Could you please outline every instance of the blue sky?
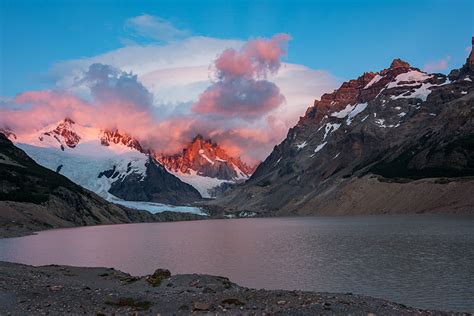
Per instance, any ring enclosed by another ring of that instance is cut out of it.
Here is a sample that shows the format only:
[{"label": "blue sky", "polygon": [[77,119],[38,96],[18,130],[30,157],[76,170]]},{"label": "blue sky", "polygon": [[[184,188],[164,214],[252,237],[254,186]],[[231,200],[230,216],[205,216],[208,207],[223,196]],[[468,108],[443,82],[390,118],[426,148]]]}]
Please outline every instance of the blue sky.
[{"label": "blue sky", "polygon": [[[171,22],[175,27],[192,35],[201,35],[215,38],[244,40],[256,37],[271,37],[274,33],[284,32],[290,34],[292,39],[289,45],[287,61],[307,66],[314,69],[323,69],[340,78],[349,79],[365,71],[376,70],[386,67],[393,58],[400,57],[421,68],[428,63],[437,63],[445,58],[448,68],[461,66],[468,53],[466,49],[474,32],[474,0],[430,1],[241,1],[44,1],[0,0],[1,6],[0,26],[1,64],[0,96],[11,96],[24,90],[47,88],[53,84],[48,72],[53,65],[62,61],[93,56],[123,47],[130,35],[125,23],[129,18],[145,14],[156,16]],[[153,39],[142,38],[137,41],[142,44],[149,44]]]}]

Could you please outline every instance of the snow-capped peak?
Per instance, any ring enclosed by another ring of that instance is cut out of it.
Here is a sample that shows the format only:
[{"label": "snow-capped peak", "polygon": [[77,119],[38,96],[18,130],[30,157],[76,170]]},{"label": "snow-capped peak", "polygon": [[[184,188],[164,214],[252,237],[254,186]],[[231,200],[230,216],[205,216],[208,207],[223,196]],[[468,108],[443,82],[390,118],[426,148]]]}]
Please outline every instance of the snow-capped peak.
[{"label": "snow-capped peak", "polygon": [[216,143],[198,134],[180,153],[173,155],[160,155],[156,158],[165,165],[168,170],[176,173],[191,174],[194,172],[199,175],[226,180],[232,180],[245,179],[249,177],[253,171],[253,168],[244,163],[238,158],[232,157],[227,154],[225,150]]}]

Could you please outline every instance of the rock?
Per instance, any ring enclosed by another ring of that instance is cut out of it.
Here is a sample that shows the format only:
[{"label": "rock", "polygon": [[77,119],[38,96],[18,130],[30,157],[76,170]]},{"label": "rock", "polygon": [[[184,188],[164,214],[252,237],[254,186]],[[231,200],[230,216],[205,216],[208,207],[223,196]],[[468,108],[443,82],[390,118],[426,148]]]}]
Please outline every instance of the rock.
[{"label": "rock", "polygon": [[208,303],[196,302],[194,302],[193,305],[193,311],[207,311],[211,309],[212,305]]},{"label": "rock", "polygon": [[244,302],[237,298],[226,298],[221,301],[222,304],[235,305],[245,305],[245,302]]},{"label": "rock", "polygon": [[241,161],[240,158],[236,158],[228,155],[225,150],[221,148],[218,144],[209,139],[205,139],[202,135],[197,135],[179,154],[173,155],[157,155],[157,159],[169,170],[176,172],[189,173],[193,171],[200,175],[225,180],[235,180],[244,177],[249,177],[254,171],[256,166],[250,166]]},{"label": "rock", "polygon": [[198,279],[194,279],[196,280],[192,280],[189,284],[189,286],[194,287],[198,287],[199,283],[200,285],[200,280]]},{"label": "rock", "polygon": [[284,300],[279,300],[278,302],[277,300],[277,305],[284,305],[288,302]]},{"label": "rock", "polygon": [[62,285],[52,285],[54,286],[49,286],[49,290],[52,291],[59,291],[65,287]]},{"label": "rock", "polygon": [[165,269],[157,269],[153,274],[146,277],[146,280],[153,286],[159,286],[163,280],[168,278],[171,277],[171,274],[169,270]]},{"label": "rock", "polygon": [[203,293],[216,293],[216,291],[209,287],[207,287],[203,289]]}]

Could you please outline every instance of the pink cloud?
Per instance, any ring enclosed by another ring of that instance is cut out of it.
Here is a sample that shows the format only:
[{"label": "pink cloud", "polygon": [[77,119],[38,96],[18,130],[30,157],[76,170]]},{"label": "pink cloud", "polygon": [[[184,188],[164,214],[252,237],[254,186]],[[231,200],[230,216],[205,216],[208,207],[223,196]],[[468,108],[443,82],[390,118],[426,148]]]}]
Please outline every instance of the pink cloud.
[{"label": "pink cloud", "polygon": [[[257,39],[249,41],[240,50],[226,49],[215,61],[217,81],[204,91],[197,102],[185,110],[163,115],[163,108],[155,107],[152,94],[138,80],[136,76],[105,64],[92,64],[76,83],[80,88],[86,87],[90,93],[87,97],[81,98],[65,91],[27,91],[0,105],[0,127],[7,127],[18,133],[30,133],[68,117],[80,124],[92,126],[103,129],[116,129],[128,133],[139,140],[145,148],[168,154],[177,152],[198,133],[215,140],[232,155],[241,157],[248,162],[253,163],[264,158],[270,152],[274,145],[282,140],[293,122],[287,122],[289,116],[288,111],[280,113],[283,108],[279,107],[285,100],[277,85],[265,79],[268,75],[277,73],[281,66],[281,58],[286,52],[286,46],[290,36],[283,34],[268,39]],[[283,67],[280,71],[289,71]],[[299,114],[295,112],[295,121]],[[287,82],[282,81],[283,88]]]},{"label": "pink cloud", "polygon": [[214,65],[216,69],[217,81],[204,91],[192,108],[193,112],[204,114],[209,113],[226,117],[237,117],[249,120],[257,119],[281,105],[285,99],[280,90],[275,84],[264,79],[269,74],[275,73],[281,66],[280,58],[286,54],[286,47],[290,37],[286,34],[278,34],[269,39],[257,39],[249,41],[239,50],[227,49],[215,60]]},{"label": "pink cloud", "polygon": [[447,56],[443,58],[442,58],[437,61],[428,63],[424,66],[423,70],[430,73],[439,71],[443,71],[447,69],[448,69],[448,65],[451,59],[451,56]]}]

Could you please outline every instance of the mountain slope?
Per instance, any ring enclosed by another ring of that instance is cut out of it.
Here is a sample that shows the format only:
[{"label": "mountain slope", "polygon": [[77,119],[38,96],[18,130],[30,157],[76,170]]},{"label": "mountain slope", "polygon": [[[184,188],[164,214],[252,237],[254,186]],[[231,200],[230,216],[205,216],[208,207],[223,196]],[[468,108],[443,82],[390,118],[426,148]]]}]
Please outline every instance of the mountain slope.
[{"label": "mountain slope", "polygon": [[118,198],[130,201],[146,201],[173,204],[180,204],[192,202],[201,198],[199,192],[189,185],[170,174],[154,159],[150,158],[137,140],[127,134],[116,131],[101,130],[80,125],[69,119],[66,119],[31,135],[16,135],[15,143],[32,157],[40,164],[64,175],[76,183],[94,192],[111,201]]},{"label": "mountain slope", "polygon": [[236,183],[240,183],[247,179],[253,172],[254,168],[244,163],[238,158],[232,157],[216,143],[208,139],[204,139],[201,135],[197,135],[180,153],[173,155],[156,155],[157,159],[172,173],[183,181],[192,185],[199,190],[202,196],[207,197],[214,196],[215,193],[222,191]]},{"label": "mountain slope", "polygon": [[30,158],[25,152],[14,146],[12,142],[0,133],[0,227],[4,230],[28,231],[39,230],[56,227],[66,227],[101,224],[128,223],[132,222],[155,221],[154,216],[147,212],[132,210],[110,203],[93,193],[77,185],[65,177],[39,165]]},{"label": "mountain slope", "polygon": [[398,59],[393,61],[390,67],[377,73],[366,73],[356,79],[344,83],[335,92],[323,95],[288,133],[287,137],[257,169],[250,179],[242,186],[225,194],[214,203],[229,210],[240,211],[244,210],[267,214],[337,214],[442,212],[474,212],[474,200],[472,196],[474,169],[474,68],[469,61],[462,69],[453,71],[449,76],[425,73]]}]

